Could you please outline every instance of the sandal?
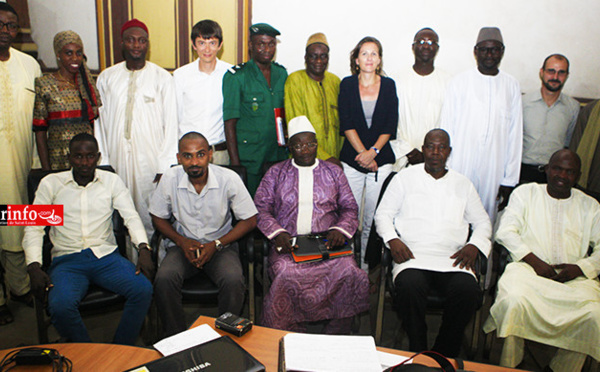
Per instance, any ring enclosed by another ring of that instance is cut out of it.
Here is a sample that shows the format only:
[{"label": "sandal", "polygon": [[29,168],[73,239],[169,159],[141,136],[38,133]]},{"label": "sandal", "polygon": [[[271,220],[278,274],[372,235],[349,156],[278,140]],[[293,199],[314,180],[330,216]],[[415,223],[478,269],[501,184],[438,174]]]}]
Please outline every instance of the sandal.
[{"label": "sandal", "polygon": [[1,306],[0,307],[0,326],[8,324],[13,322],[14,320],[13,314],[12,314],[7,305],[3,305]]}]

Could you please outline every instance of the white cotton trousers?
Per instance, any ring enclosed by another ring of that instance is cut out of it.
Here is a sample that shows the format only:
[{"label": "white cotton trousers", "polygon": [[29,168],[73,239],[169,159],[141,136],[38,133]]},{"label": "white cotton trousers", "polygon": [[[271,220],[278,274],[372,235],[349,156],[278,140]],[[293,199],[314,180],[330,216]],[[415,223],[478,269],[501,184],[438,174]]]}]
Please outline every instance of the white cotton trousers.
[{"label": "white cotton trousers", "polygon": [[371,228],[378,198],[384,181],[392,171],[392,164],[387,164],[380,167],[377,172],[362,173],[342,161],[344,171],[353,194],[359,207],[359,217],[362,222],[361,235],[361,269],[368,270],[367,264],[364,261],[367,243]]},{"label": "white cotton trousers", "polygon": [[[559,348],[551,361],[549,367],[555,372],[577,372],[581,371],[587,357],[586,354]],[[508,336],[505,339],[500,361],[501,366],[513,368],[517,367],[523,359],[524,353],[524,339],[516,336]]]}]

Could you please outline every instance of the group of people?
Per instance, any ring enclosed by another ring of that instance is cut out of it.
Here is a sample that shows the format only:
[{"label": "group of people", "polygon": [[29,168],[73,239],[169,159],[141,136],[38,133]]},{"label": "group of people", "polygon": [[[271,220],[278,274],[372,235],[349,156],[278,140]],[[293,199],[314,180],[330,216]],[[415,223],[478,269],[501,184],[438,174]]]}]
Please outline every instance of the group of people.
[{"label": "group of people", "polygon": [[[250,61],[232,67],[216,57],[223,45],[222,29],[215,21],[203,20],[192,27],[191,40],[199,59],[170,73],[146,59],[150,33],[143,21],[129,20],[121,29],[124,61],[101,72],[96,83],[86,67],[82,41],[72,30],[56,34],[54,45],[59,71],[42,76],[35,60],[10,47],[18,31],[18,14],[8,5],[0,2],[0,140],[9,153],[1,163],[3,204],[26,204],[25,181],[37,155],[43,170],[64,170],[41,180],[34,204],[64,204],[65,225],[51,228],[52,263],[48,272],[41,271],[42,227],[14,228],[1,228],[1,260],[13,299],[27,301],[29,288],[38,297],[47,293],[52,320],[62,336],[73,341],[90,341],[76,307],[91,281],[122,294],[128,299],[114,342],[134,343],[153,295],[167,336],[186,329],[181,300],[182,281],[203,269],[219,288],[219,312],[242,313],[245,285],[236,241],[257,227],[271,243],[267,269],[272,284],[264,299],[263,326],[303,332],[309,322],[324,321],[324,333],[349,334],[354,316],[368,310],[369,283],[366,261],[375,266],[380,251],[366,248],[372,225],[391,252],[394,262],[393,274],[400,315],[413,351],[426,350],[425,297],[432,286],[445,293],[447,300],[441,327],[433,349],[451,357],[458,355],[464,330],[484,296],[473,272],[477,255],[489,256],[496,214],[505,208],[494,237],[508,249],[513,259],[499,283],[498,295],[484,329],[506,339],[501,364],[516,367],[523,357],[523,338],[560,347],[549,368],[556,371],[580,369],[587,354],[600,361],[600,287],[597,277],[600,272],[600,208],[594,199],[573,188],[576,184],[589,194],[598,196],[600,106],[593,102],[579,112],[579,103],[561,92],[569,73],[569,60],[558,53],[547,57],[540,70],[541,90],[521,96],[518,80],[499,69],[505,47],[499,28],[482,27],[473,48],[477,66],[451,79],[434,65],[440,37],[430,27],[419,30],[413,39],[414,64],[394,81],[383,72],[382,45],[375,37],[364,37],[350,53],[350,75],[342,80],[327,71],[330,46],[324,33],[311,34],[304,49],[306,69],[287,75],[285,68],[274,61],[279,31],[264,22],[250,26]],[[326,234],[328,248],[347,244],[360,233],[362,263],[349,256],[311,263],[293,262],[291,237],[308,234]],[[133,264],[118,254],[110,226],[114,208],[123,216],[131,237]],[[166,255],[156,271],[147,240],[156,230],[166,238]],[[235,172],[217,165],[243,165],[249,174],[246,186]],[[13,320],[3,294],[0,298],[0,325]],[[377,208],[383,182],[395,171],[390,182]],[[110,164],[117,174],[96,169],[97,164]]]}]

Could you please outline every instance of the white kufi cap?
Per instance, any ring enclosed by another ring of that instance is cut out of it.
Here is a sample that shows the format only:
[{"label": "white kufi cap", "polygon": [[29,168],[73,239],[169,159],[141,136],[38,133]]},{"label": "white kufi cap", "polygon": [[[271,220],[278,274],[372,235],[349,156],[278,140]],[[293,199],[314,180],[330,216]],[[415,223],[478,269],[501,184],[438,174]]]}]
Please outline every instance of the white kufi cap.
[{"label": "white kufi cap", "polygon": [[290,140],[296,134],[305,132],[316,133],[314,128],[309,120],[306,116],[299,116],[292,119],[288,124],[288,136]]}]

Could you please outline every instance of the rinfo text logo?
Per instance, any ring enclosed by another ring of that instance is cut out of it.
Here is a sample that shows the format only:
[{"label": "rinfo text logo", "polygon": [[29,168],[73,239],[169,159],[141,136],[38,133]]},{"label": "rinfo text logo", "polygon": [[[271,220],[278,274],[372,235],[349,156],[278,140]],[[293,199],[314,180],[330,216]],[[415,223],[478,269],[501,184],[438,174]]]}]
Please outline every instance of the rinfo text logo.
[{"label": "rinfo text logo", "polygon": [[63,220],[64,216],[63,211],[63,205],[0,205],[0,226],[52,226],[63,225]]}]

